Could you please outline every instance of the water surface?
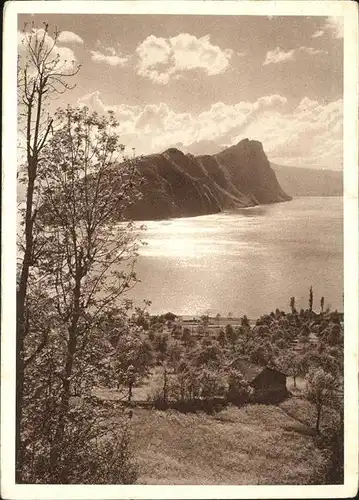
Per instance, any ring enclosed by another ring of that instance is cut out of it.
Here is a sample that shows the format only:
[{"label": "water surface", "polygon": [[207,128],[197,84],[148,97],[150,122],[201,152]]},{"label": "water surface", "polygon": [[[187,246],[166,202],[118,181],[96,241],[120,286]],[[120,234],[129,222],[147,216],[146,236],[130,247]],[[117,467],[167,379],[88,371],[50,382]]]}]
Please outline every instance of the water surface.
[{"label": "water surface", "polygon": [[295,296],[297,307],[308,307],[308,289],[312,284],[314,292],[314,308],[319,308],[321,295],[325,297],[325,303],[334,308],[342,309],[343,273],[343,199],[339,197],[327,198],[296,198],[290,202],[254,207],[227,213],[197,217],[145,222],[147,229],[144,238],[148,245],[141,249],[137,270],[141,283],[137,285],[132,293],[136,301],[152,300],[151,313],[172,311],[178,314],[202,314],[208,310],[212,315],[219,312],[223,315],[229,312],[254,318],[277,307],[288,310],[290,296]]}]

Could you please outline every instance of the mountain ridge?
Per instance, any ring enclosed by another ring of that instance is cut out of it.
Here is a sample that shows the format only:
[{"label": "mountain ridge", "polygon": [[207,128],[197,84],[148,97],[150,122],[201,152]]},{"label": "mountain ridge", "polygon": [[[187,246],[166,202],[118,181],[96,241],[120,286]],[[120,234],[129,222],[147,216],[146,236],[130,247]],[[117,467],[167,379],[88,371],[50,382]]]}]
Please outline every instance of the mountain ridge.
[{"label": "mountain ridge", "polygon": [[144,181],[141,187],[142,199],[127,209],[125,216],[137,220],[151,220],[212,214],[232,209],[254,206],[259,204],[289,201],[293,199],[281,187],[260,142],[254,140],[244,139],[237,144],[212,155],[203,155],[195,156],[190,153],[186,154],[176,148],[170,148],[161,153],[145,156],[139,159],[137,168]]},{"label": "mountain ridge", "polygon": [[278,180],[285,192],[294,197],[309,196],[343,196],[343,172],[339,170],[322,169],[318,169],[302,167],[293,167],[277,164],[270,162],[272,167],[276,174]]}]

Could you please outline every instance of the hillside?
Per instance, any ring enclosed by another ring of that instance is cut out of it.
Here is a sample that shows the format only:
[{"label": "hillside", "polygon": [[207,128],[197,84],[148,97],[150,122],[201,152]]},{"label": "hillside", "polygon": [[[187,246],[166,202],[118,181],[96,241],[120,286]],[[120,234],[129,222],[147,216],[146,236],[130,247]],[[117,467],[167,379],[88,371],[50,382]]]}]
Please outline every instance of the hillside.
[{"label": "hillside", "polygon": [[271,167],[260,142],[244,139],[237,144],[217,154],[196,156],[186,154],[172,147],[161,154],[155,154],[143,157],[139,161],[138,169],[144,180],[141,190],[142,198],[126,212],[126,216],[138,220],[162,219],[173,217],[183,217],[196,216],[216,213],[229,209],[246,207],[260,204],[288,201],[292,198],[284,192],[277,180],[275,173]]},{"label": "hillside", "polygon": [[271,163],[271,165],[283,190],[294,197],[307,196],[343,196],[343,175],[341,171],[292,167],[284,166]]},{"label": "hillside", "polygon": [[[230,406],[218,413],[210,415],[201,412],[183,414],[171,409],[165,412],[151,409],[133,408],[132,429],[140,472],[137,484],[233,484],[242,485],[265,484],[309,484],[315,480],[317,472],[325,461],[323,455],[316,445],[308,427],[302,424],[293,416],[288,415],[285,407],[270,405],[247,405],[240,408]],[[295,406],[301,406],[306,403],[298,399]]]}]

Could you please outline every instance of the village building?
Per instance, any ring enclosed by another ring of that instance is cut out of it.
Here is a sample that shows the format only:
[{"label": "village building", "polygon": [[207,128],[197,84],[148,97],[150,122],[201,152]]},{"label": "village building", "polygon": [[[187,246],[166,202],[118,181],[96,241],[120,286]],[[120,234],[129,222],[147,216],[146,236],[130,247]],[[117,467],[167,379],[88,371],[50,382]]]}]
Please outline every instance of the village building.
[{"label": "village building", "polygon": [[286,375],[278,370],[274,368],[263,366],[253,363],[246,359],[242,358],[238,358],[231,363],[231,367],[241,372],[244,378],[252,388],[252,392],[250,398],[252,401],[268,403],[278,402],[286,398],[289,394],[286,385]]}]

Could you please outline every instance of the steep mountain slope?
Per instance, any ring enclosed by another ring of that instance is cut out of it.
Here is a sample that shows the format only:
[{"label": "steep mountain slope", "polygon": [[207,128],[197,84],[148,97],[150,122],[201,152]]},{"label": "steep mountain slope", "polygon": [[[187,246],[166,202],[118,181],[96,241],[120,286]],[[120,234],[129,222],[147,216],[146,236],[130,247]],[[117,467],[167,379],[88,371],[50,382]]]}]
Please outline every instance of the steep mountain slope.
[{"label": "steep mountain slope", "polygon": [[213,156],[207,155],[198,156],[186,155],[177,149],[171,148],[160,154],[146,156],[140,159],[138,168],[144,180],[141,190],[142,198],[126,212],[126,216],[138,220],[160,219],[174,217],[187,217],[217,213],[224,210],[251,206],[263,203],[272,203],[286,201],[292,199],[281,188],[259,141],[244,140],[235,145]]},{"label": "steep mountain slope", "polygon": [[330,170],[293,167],[284,166],[271,163],[271,165],[275,173],[280,184],[284,190],[286,192],[292,196],[343,196],[343,173],[339,171]]}]

